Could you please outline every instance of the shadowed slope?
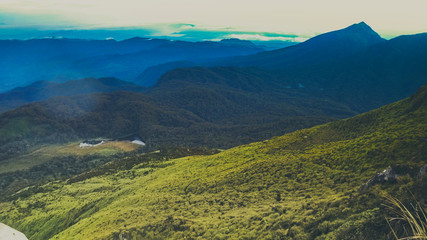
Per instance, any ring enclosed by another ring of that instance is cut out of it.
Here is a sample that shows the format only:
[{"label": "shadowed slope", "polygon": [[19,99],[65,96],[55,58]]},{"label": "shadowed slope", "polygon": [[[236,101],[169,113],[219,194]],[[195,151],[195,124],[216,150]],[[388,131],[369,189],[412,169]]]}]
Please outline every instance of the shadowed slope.
[{"label": "shadowed slope", "polygon": [[355,24],[343,29],[322,34],[297,45],[285,48],[242,57],[238,57],[226,59],[213,63],[215,65],[225,66],[229,65],[234,66],[245,67],[254,66],[269,69],[289,69],[302,65],[307,66],[351,55],[362,49],[385,41],[365,23],[361,23]]},{"label": "shadowed slope", "polygon": [[44,100],[56,96],[68,96],[99,92],[129,91],[136,92],[142,92],[145,88],[132,83],[113,78],[102,78],[98,79],[92,78],[86,78],[88,79],[72,80],[63,83],[59,83],[44,81],[38,81],[24,87],[19,87],[7,92],[0,94],[0,113],[32,102]]}]

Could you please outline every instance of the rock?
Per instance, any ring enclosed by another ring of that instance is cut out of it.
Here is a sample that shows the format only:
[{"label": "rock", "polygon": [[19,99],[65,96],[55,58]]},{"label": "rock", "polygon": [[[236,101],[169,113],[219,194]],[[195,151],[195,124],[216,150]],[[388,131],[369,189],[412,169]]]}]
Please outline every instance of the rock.
[{"label": "rock", "polygon": [[378,173],[367,182],[360,187],[360,190],[366,190],[372,186],[378,184],[380,184],[386,182],[395,181],[397,178],[397,174],[396,174],[391,166],[389,166],[383,171],[379,173]]},{"label": "rock", "polygon": [[425,166],[422,166],[417,176],[419,178],[421,178],[425,173],[426,175],[427,169],[427,164],[423,165]]},{"label": "rock", "polygon": [[28,240],[28,238],[22,233],[2,223],[0,223],[0,240]]},{"label": "rock", "polygon": [[141,140],[142,139],[136,138],[132,141],[131,142],[132,144],[136,144],[141,146],[145,146],[146,144]]},{"label": "rock", "polygon": [[93,147],[101,145],[105,143],[105,141],[103,140],[86,140],[82,142],[79,145],[80,148],[91,147]]}]

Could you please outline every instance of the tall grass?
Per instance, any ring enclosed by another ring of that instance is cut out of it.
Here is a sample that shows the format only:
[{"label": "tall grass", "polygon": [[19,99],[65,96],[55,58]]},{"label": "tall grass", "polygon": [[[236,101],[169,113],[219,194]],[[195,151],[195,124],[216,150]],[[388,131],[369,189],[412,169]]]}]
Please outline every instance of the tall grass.
[{"label": "tall grass", "polygon": [[[386,198],[389,204],[385,206],[390,209],[394,216],[395,217],[386,218],[387,222],[391,229],[392,233],[395,238],[399,240],[414,239],[427,239],[427,219],[426,208],[418,202],[414,204],[410,204],[410,207],[408,207],[396,198],[388,195],[385,195]],[[399,231],[392,227],[392,222],[396,222],[399,226]],[[399,237],[398,232],[404,235],[403,237]]]}]

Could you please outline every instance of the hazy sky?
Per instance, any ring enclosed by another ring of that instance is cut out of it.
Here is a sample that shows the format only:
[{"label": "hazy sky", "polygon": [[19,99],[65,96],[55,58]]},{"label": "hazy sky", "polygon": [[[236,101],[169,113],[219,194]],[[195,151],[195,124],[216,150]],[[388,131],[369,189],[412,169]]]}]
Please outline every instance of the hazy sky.
[{"label": "hazy sky", "polygon": [[[147,26],[156,27],[166,34],[170,34],[179,30],[184,30],[194,28],[208,30],[216,30],[225,31],[229,29],[244,31],[290,33],[312,35],[345,27],[363,20],[375,30],[384,36],[396,35],[421,32],[427,32],[427,0],[298,0],[155,0],[0,0],[0,28],[37,26],[47,28],[94,28],[117,27],[142,27]],[[171,25],[171,23],[186,23],[196,25]]]}]

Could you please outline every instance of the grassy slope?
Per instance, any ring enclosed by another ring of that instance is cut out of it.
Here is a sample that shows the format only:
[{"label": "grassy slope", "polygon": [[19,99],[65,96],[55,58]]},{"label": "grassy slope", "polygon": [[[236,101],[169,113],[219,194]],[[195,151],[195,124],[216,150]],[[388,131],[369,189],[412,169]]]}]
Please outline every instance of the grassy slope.
[{"label": "grassy slope", "polygon": [[[415,170],[425,163],[427,135],[427,88],[425,85],[415,96],[353,118],[299,131],[269,140],[238,147],[211,156],[187,157],[167,161],[143,162],[129,169],[97,176],[73,183],[55,182],[42,186],[36,194],[20,198],[14,201],[0,203],[0,220],[24,232],[32,239],[119,239],[119,235],[132,239],[193,239],[197,238],[220,239],[374,239],[388,238],[388,228],[383,217],[380,192],[387,191],[399,196],[404,188],[412,189],[417,197],[426,197],[425,187],[426,177],[417,180],[413,176]],[[402,172],[397,184],[376,185],[366,192],[360,192],[359,187],[377,172],[382,170],[391,164],[407,170]]]},{"label": "grassy slope", "polygon": [[111,141],[99,146],[84,148],[79,148],[79,142],[75,142],[64,144],[44,145],[38,148],[33,148],[29,151],[15,156],[6,160],[0,161],[0,201],[9,198],[11,194],[29,186],[41,184],[60,179],[66,179],[75,175],[97,167],[107,162],[140,152],[144,150],[137,145],[133,144],[129,141]]},{"label": "grassy slope", "polygon": [[83,156],[92,155],[109,156],[120,153],[135,151],[139,146],[131,143],[130,141],[111,141],[99,146],[83,148],[78,147],[80,142],[74,142],[66,144],[49,145],[38,148],[26,154],[16,156],[16,157],[0,162],[0,174],[10,172],[27,169],[32,167],[49,161],[55,158],[70,156]]}]

